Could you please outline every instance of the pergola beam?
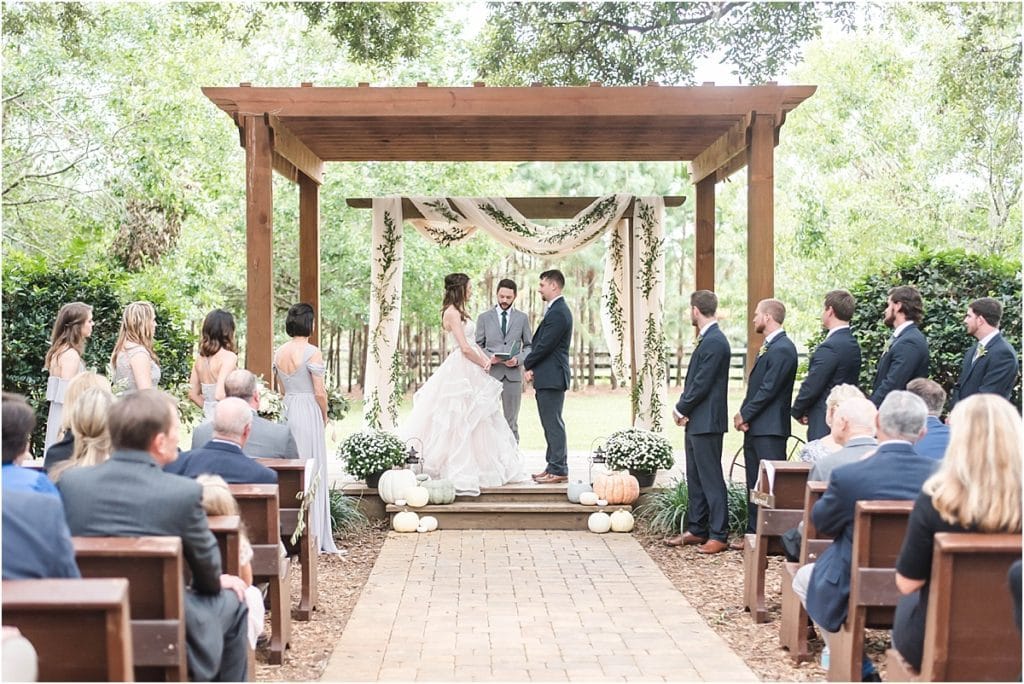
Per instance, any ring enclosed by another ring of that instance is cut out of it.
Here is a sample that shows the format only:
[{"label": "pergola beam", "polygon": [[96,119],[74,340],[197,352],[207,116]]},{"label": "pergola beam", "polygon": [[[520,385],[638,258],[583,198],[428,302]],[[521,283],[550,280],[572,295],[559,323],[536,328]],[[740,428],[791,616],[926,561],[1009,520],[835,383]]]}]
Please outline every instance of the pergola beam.
[{"label": "pergola beam", "polygon": [[[322,185],[324,162],[290,131],[286,125],[276,115],[267,115],[267,122],[273,132],[272,139],[272,146],[274,151],[289,162],[300,172],[318,184]],[[297,178],[292,178],[292,182],[297,182]]]},{"label": "pergola beam", "polygon": [[690,164],[691,174],[691,182],[696,184],[708,177],[714,175],[736,157],[745,153],[749,145],[749,131],[752,115],[747,114],[694,159]]},{"label": "pergola beam", "polygon": [[[598,199],[597,197],[510,197],[505,199],[526,218],[533,220],[574,218],[581,211]],[[403,218],[408,219],[420,219],[424,217],[408,197],[402,197]],[[360,209],[372,209],[372,198],[348,198],[345,203],[350,207]],[[687,198],[683,196],[664,196],[665,208],[680,207]],[[631,214],[633,210],[632,200],[626,210],[625,214]]]}]

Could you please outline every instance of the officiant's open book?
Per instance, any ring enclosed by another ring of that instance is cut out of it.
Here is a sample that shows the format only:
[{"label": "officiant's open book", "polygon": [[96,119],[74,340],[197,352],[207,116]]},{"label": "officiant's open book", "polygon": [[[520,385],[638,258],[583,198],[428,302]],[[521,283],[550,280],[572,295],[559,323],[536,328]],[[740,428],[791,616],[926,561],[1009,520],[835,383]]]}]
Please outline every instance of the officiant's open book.
[{"label": "officiant's open book", "polygon": [[514,342],[509,352],[497,353],[494,354],[495,357],[500,360],[507,360],[517,355],[521,351],[522,347],[521,341],[517,340],[518,341]]}]

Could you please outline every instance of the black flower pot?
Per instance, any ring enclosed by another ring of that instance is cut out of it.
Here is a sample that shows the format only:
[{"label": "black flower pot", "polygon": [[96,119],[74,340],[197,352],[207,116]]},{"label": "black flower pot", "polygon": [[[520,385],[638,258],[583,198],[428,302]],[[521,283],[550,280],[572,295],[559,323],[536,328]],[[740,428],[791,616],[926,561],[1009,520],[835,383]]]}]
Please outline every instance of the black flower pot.
[{"label": "black flower pot", "polygon": [[380,471],[375,473],[369,474],[365,477],[365,482],[367,487],[375,489],[378,488],[380,477],[387,471]]},{"label": "black flower pot", "polygon": [[656,471],[648,472],[629,469],[630,474],[637,479],[640,488],[644,488],[653,486],[656,475]]}]

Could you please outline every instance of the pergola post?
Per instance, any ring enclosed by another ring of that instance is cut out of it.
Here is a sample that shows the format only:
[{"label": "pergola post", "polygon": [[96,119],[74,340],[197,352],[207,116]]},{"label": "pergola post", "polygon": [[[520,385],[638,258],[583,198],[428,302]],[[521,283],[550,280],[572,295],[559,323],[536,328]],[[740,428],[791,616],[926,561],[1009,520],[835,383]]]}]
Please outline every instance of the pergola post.
[{"label": "pergola post", "polygon": [[246,156],[246,214],[247,282],[246,308],[247,312],[246,357],[246,368],[270,382],[272,362],[273,298],[272,267],[272,214],[273,200],[272,177],[272,151],[271,130],[262,115],[246,115],[241,118],[243,122],[243,137]]},{"label": "pergola post", "polygon": [[695,285],[697,290],[704,289],[714,291],[715,287],[715,192],[716,178],[713,174],[701,180],[696,184],[695,221]]},{"label": "pergola post", "polygon": [[315,345],[319,345],[320,322],[320,235],[319,212],[319,185],[303,173],[298,174],[299,195],[299,272],[300,300],[310,304],[314,310],[314,329],[309,341]]},{"label": "pergola post", "polygon": [[774,296],[774,167],[775,119],[772,115],[758,113],[752,119],[748,165],[748,200],[747,283],[747,346],[746,369],[749,374],[763,339],[755,332],[752,320],[757,304],[760,300]]}]

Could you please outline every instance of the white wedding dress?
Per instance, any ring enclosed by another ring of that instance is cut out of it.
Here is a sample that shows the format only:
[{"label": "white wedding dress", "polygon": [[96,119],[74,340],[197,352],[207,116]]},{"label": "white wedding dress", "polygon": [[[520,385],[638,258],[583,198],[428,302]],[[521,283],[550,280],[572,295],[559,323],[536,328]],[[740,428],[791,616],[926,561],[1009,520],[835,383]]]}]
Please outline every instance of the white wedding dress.
[{"label": "white wedding dress", "polygon": [[[423,472],[435,479],[450,479],[459,495],[478,495],[482,487],[494,487],[526,479],[516,440],[504,417],[501,398],[503,383],[493,378],[478,365],[464,355],[450,331],[447,337],[454,349],[429,379],[414,395],[412,411],[399,430],[403,440],[418,439],[422,442]],[[473,347],[475,324],[471,319],[464,324],[465,337]]]}]

